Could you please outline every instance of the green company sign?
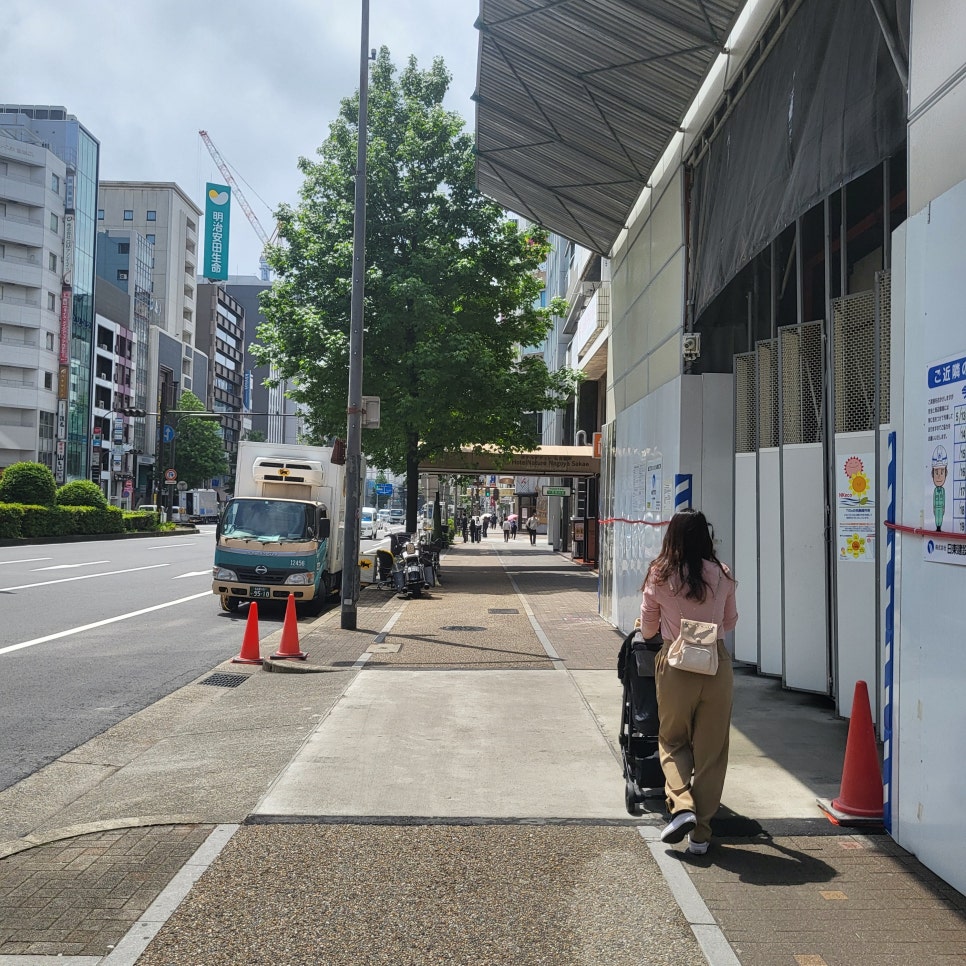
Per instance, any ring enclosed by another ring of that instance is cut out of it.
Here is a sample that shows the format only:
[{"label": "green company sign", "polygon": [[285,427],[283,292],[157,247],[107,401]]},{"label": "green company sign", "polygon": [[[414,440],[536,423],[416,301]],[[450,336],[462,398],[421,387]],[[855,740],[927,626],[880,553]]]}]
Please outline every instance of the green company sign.
[{"label": "green company sign", "polygon": [[550,496],[567,497],[571,496],[571,487],[567,486],[551,486],[547,485],[542,487],[543,496]]},{"label": "green company sign", "polygon": [[206,183],[206,192],[204,258],[204,276],[212,280],[226,280],[229,274],[228,265],[228,255],[231,189],[227,186]]}]

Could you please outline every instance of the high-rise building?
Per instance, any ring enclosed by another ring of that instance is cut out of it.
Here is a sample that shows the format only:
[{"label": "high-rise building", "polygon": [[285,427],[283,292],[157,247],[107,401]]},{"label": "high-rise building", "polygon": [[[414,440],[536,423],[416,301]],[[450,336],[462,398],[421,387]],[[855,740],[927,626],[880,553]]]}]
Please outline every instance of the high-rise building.
[{"label": "high-rise building", "polygon": [[[210,382],[204,395],[196,388],[196,393],[211,411],[221,413],[221,431],[229,466],[234,468],[237,452],[237,445],[242,432],[246,379],[245,356],[245,309],[220,284],[202,283],[197,288],[197,344],[204,347],[211,361]],[[225,486],[222,480],[217,488]]]},{"label": "high-rise building", "polygon": [[242,305],[245,311],[245,356],[247,369],[246,376],[251,387],[247,408],[250,415],[250,430],[269,442],[298,443],[302,432],[302,418],[298,406],[287,394],[290,382],[280,378],[276,369],[267,365],[256,365],[247,348],[257,340],[257,328],[265,319],[259,307],[259,294],[272,286],[257,276],[230,276],[226,286],[228,293]]},{"label": "high-rise building", "polygon": [[[154,417],[131,416],[131,409],[145,414],[149,411],[147,367],[150,325],[161,326],[158,310],[151,297],[153,246],[142,233],[131,230],[99,231],[97,242],[97,336],[95,345],[94,398],[94,444],[102,446],[101,485],[112,501],[120,505],[148,502],[154,487],[157,434]],[[122,301],[112,296],[110,309],[102,302],[115,292],[121,293]],[[119,419],[123,439],[120,447],[115,440]],[[92,480],[97,468],[92,466]]]},{"label": "high-rise building", "polygon": [[6,345],[0,361],[0,468],[21,460],[37,460],[49,464],[58,483],[87,477],[91,460],[91,400],[94,324],[94,266],[99,142],[62,105],[0,105],[0,338]]},{"label": "high-rise building", "polygon": [[145,440],[149,451],[168,431],[158,425],[159,413],[176,407],[182,390],[192,390],[202,401],[206,399],[210,363],[207,354],[196,347],[196,280],[201,210],[177,184],[166,182],[104,181],[99,184],[98,229],[114,234],[118,231],[133,231],[144,236],[153,247],[149,293],[153,316],[148,329],[146,375],[147,416],[145,420]]}]

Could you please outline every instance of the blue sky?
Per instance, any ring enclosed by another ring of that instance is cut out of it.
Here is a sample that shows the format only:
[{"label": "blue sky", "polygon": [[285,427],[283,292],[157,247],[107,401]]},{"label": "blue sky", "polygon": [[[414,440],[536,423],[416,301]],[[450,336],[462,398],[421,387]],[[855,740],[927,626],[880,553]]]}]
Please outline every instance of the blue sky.
[{"label": "blue sky", "polygon": [[[269,235],[274,227],[270,210],[281,202],[295,203],[301,179],[296,167],[298,156],[312,156],[325,138],[340,101],[359,85],[361,0],[129,0],[6,0],[0,42],[0,103],[62,104],[101,141],[101,177],[107,180],[175,181],[202,209],[205,181],[223,181],[197,132],[207,130]],[[479,11],[478,0],[370,0],[369,47],[387,46],[397,66],[414,54],[422,67],[441,55],[453,76],[448,106],[462,115],[473,131],[478,35],[473,25]],[[257,274],[260,242],[237,203],[232,213],[229,263],[232,274]]]}]

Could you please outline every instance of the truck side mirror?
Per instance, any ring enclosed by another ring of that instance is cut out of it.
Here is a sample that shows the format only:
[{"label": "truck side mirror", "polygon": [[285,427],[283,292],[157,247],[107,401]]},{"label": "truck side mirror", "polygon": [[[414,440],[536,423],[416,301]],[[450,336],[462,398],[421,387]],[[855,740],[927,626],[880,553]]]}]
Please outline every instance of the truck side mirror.
[{"label": "truck side mirror", "polygon": [[319,518],[318,527],[318,539],[322,540],[324,539],[328,539],[330,535],[330,520],[325,517]]}]

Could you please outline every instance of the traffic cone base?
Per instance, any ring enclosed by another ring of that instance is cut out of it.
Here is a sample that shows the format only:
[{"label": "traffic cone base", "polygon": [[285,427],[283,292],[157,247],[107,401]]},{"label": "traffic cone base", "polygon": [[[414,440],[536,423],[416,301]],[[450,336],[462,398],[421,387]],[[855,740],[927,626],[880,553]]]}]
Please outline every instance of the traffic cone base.
[{"label": "traffic cone base", "polygon": [[231,663],[248,664],[261,664],[262,660],[260,654],[257,603],[253,601],[249,606],[247,621],[241,650],[238,656],[231,659]]},{"label": "traffic cone base", "polygon": [[818,804],[833,823],[838,825],[881,824],[884,816],[884,791],[866,681],[856,681],[847,741],[840,795],[830,802],[819,799]]},{"label": "traffic cone base", "polygon": [[308,654],[300,650],[294,594],[289,593],[288,597],[279,650],[271,656],[272,660],[294,659],[303,660],[307,659]]}]

